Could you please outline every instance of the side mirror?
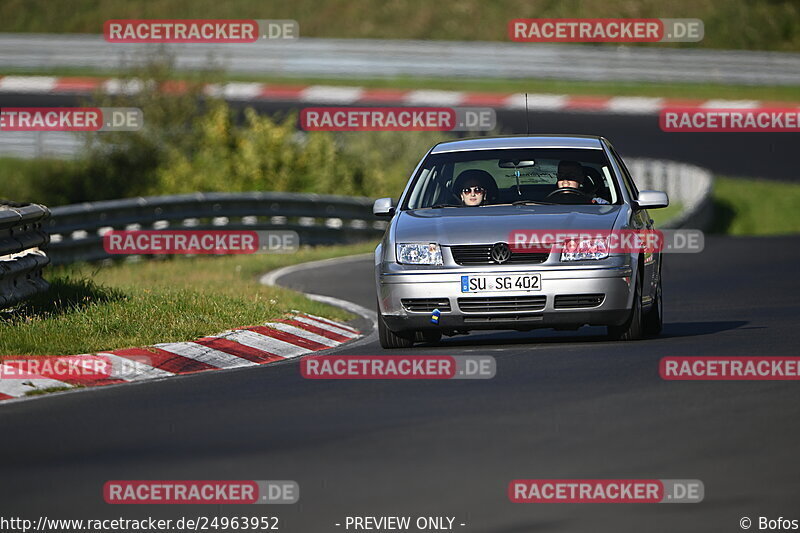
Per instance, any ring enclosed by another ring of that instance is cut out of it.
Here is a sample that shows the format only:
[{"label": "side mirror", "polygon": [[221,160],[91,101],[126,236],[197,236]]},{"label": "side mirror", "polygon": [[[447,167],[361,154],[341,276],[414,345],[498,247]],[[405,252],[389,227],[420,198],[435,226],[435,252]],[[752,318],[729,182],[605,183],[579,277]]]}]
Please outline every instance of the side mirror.
[{"label": "side mirror", "polygon": [[638,197],[635,202],[637,208],[644,209],[649,209],[664,208],[669,206],[669,199],[667,194],[662,191],[644,190],[639,192]]},{"label": "side mirror", "polygon": [[373,214],[376,216],[392,216],[395,211],[394,203],[392,198],[382,198],[375,201],[373,207]]}]

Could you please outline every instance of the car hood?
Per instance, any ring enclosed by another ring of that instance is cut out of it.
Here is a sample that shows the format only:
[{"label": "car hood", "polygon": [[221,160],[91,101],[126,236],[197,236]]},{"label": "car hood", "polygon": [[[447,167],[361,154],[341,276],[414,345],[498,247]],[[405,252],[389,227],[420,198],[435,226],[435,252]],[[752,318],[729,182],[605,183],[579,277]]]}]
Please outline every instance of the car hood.
[{"label": "car hood", "polygon": [[557,230],[564,231],[587,230],[612,230],[623,205],[596,205],[586,206],[564,205],[543,205],[541,206],[500,206],[424,209],[401,211],[395,225],[395,242],[436,242],[443,245],[474,244],[489,244],[499,242],[508,242],[511,231],[528,230]]}]

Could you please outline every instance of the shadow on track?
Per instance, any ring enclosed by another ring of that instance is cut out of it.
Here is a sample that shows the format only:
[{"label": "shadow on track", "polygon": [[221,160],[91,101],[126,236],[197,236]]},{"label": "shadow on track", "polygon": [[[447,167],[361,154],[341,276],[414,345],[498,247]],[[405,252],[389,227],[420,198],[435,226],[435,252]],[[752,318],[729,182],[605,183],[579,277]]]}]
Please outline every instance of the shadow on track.
[{"label": "shadow on track", "polygon": [[[540,330],[538,335],[531,332],[522,332],[506,331],[488,334],[476,333],[466,336],[458,336],[451,338],[445,338],[440,344],[420,344],[421,347],[453,347],[505,345],[540,344],[579,344],[603,342],[608,343],[616,343],[621,341],[612,341],[603,333],[601,327],[585,327],[580,329],[586,334],[574,332],[565,333],[544,329]],[[676,338],[709,335],[740,328],[748,324],[748,321],[702,321],[700,322],[681,322],[665,323],[663,333],[652,340],[660,338]]]},{"label": "shadow on track", "polygon": [[714,334],[740,328],[748,324],[748,321],[699,321],[697,322],[681,322],[665,323],[663,332],[659,337],[668,338],[689,337]]}]

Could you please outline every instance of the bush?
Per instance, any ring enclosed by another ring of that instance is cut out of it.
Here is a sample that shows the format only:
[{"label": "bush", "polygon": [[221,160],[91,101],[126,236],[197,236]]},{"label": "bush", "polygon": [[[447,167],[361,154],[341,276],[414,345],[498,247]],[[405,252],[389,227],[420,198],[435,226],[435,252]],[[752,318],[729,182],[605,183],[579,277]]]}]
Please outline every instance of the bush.
[{"label": "bush", "polygon": [[246,109],[244,126],[238,127],[232,122],[232,114],[225,103],[219,103],[195,122],[197,145],[193,151],[171,150],[167,162],[158,171],[157,184],[150,194],[183,193],[198,191],[250,191],[259,190],[305,192],[367,196],[398,195],[419,158],[442,135],[396,132],[362,132],[335,135],[327,132],[301,132],[296,129],[297,116],[291,115],[281,120]]}]

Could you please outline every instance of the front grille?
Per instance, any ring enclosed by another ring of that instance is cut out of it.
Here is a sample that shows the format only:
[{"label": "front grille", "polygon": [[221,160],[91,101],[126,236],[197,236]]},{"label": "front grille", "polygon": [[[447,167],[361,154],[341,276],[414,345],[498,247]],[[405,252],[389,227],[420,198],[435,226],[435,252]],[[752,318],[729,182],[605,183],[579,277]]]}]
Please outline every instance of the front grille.
[{"label": "front grille", "polygon": [[465,313],[484,313],[488,312],[497,313],[531,312],[540,311],[545,308],[546,296],[515,296],[515,297],[503,296],[499,297],[481,297],[459,298],[457,300],[460,310]]},{"label": "front grille", "polygon": [[[449,247],[456,263],[460,265],[484,265],[497,264],[491,258],[491,250],[493,245],[459,245]],[[502,264],[540,264],[547,260],[549,256],[549,252],[524,253],[516,253],[512,251],[509,260]]]},{"label": "front grille", "polygon": [[572,308],[588,308],[597,307],[602,304],[605,296],[604,294],[576,294],[574,295],[558,295],[555,297],[554,306],[557,309]]},{"label": "front grille", "polygon": [[447,312],[451,311],[451,307],[449,299],[433,298],[425,298],[423,299],[401,299],[401,303],[406,310],[412,312],[431,312],[437,309],[442,312]]}]

